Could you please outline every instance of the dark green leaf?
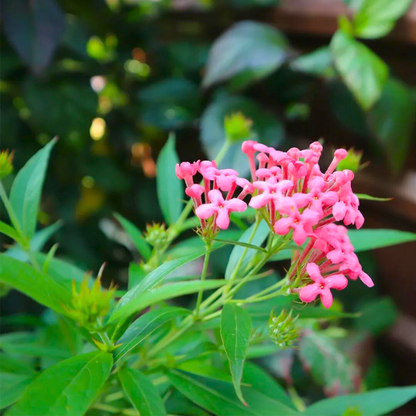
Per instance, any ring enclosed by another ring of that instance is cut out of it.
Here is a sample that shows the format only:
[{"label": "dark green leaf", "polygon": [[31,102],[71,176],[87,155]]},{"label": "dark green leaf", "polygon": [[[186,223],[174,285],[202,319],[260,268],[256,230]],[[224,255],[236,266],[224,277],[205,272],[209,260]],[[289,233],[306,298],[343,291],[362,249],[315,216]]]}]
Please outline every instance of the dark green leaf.
[{"label": "dark green leaf", "polygon": [[9,41],[17,51],[21,57],[31,68],[37,74],[41,73],[48,65],[51,60],[55,50],[63,33],[65,25],[64,15],[54,0],[38,0],[34,1],[18,0],[4,2],[2,9],[4,30]]},{"label": "dark green leaf", "polygon": [[[226,269],[225,274],[225,279],[230,279],[231,275],[235,272],[237,264],[239,263],[242,258],[243,254],[245,253],[244,257],[241,263],[238,276],[243,273],[246,268],[257,253],[259,251],[252,248],[248,249],[244,246],[236,245],[233,249],[229,258]],[[270,228],[264,220],[260,222],[260,223],[254,236],[251,240],[250,244],[260,247],[266,239],[270,232]],[[253,232],[255,228],[255,223],[250,228],[246,230],[239,240],[242,244],[248,243]]]},{"label": "dark green leaf", "polygon": [[[284,127],[280,120],[273,114],[260,107],[256,102],[244,97],[238,96],[222,96],[213,101],[205,110],[201,119],[201,138],[205,153],[211,159],[215,159],[223,145],[225,140],[224,120],[226,116],[240,112],[247,118],[251,119],[253,122],[252,130],[261,142],[270,145],[278,145],[284,140]],[[238,171],[241,176],[247,175],[249,169],[246,155],[241,152],[241,143],[233,143],[230,148],[219,167],[233,168]]]},{"label": "dark green leaf", "polygon": [[334,73],[331,51],[328,46],[323,46],[312,52],[308,54],[300,56],[293,61],[290,66],[293,70],[316,76],[331,77]]},{"label": "dark green leaf", "polygon": [[184,196],[184,192],[183,181],[178,179],[175,173],[175,167],[179,160],[175,148],[175,137],[171,136],[161,151],[157,161],[157,191],[159,203],[164,217],[167,223],[171,224],[177,221],[181,214],[183,207],[182,201]]},{"label": "dark green leaf", "polygon": [[149,378],[137,370],[123,368],[118,374],[125,393],[138,412],[143,416],[162,416],[167,414],[162,400]]},{"label": "dark green leaf", "polygon": [[317,383],[323,387],[326,393],[332,395],[345,394],[356,391],[359,387],[356,382],[360,380],[359,373],[357,367],[340,351],[336,348],[331,339],[320,333],[309,331],[303,335],[299,344],[299,355],[303,364],[312,374]]},{"label": "dark green leaf", "polygon": [[230,78],[237,75],[244,75],[244,86],[267,76],[283,64],[287,57],[288,51],[288,42],[281,33],[274,28],[265,24],[249,21],[237,23],[218,38],[214,43],[210,51],[206,72],[203,82],[203,86],[207,87]]},{"label": "dark green leaf", "polygon": [[153,310],[143,315],[131,324],[130,326],[118,342],[119,346],[115,351],[115,358],[117,362],[119,360],[125,355],[137,346],[153,332],[167,322],[177,317],[187,316],[191,311],[182,308],[172,307],[165,307],[165,308]]},{"label": "dark green leaf", "polygon": [[247,350],[251,336],[252,324],[250,316],[247,311],[235,304],[225,304],[222,311],[221,318],[221,337],[228,360],[235,390],[237,395],[243,404],[247,405],[243,397],[241,389],[241,381],[243,373]]},{"label": "dark green leaf", "polygon": [[394,388],[386,388],[359,394],[331,398],[323,400],[312,405],[302,414],[306,416],[338,416],[348,409],[353,409],[360,414],[367,416],[379,416],[387,414],[393,410],[405,404],[416,397],[416,386],[411,387]]},{"label": "dark green leaf", "polygon": [[168,397],[165,404],[168,414],[182,415],[187,416],[209,416],[209,414],[202,409],[184,396],[177,390],[173,390],[172,394]]},{"label": "dark green leaf", "polygon": [[365,45],[355,40],[348,34],[339,30],[335,34],[331,42],[331,49],[336,67],[344,81],[364,110],[369,110],[378,100],[381,96],[384,85],[387,81],[389,70],[385,63]]},{"label": "dark green leaf", "polygon": [[197,254],[183,257],[163,264],[149,274],[136,286],[131,290],[130,290],[120,299],[113,312],[110,321],[114,321],[128,316],[138,310],[136,306],[141,304],[141,297],[143,293],[153,288],[163,281],[164,278],[172,272],[181,266],[200,257],[203,254]]},{"label": "dark green leaf", "polygon": [[143,235],[139,229],[131,222],[119,214],[115,213],[114,216],[120,223],[129,236],[139,252],[143,257],[146,261],[150,258],[152,250],[149,244],[145,240]]},{"label": "dark green leaf", "polygon": [[38,209],[44,180],[49,158],[52,149],[57,140],[52,140],[32,157],[19,172],[14,180],[10,195],[10,203],[19,223],[24,235],[30,239],[34,234],[36,226]]},{"label": "dark green leaf", "polygon": [[397,20],[404,15],[414,0],[397,0],[393,1],[387,0],[363,0],[360,5],[357,13],[354,18],[354,32],[358,37],[370,39],[381,37],[387,35],[393,28]]},{"label": "dark green leaf", "polygon": [[0,372],[0,384],[1,388],[0,401],[0,409],[4,409],[4,408],[9,406],[18,400],[28,385],[32,382],[34,377],[26,375],[9,373],[4,373]]},{"label": "dark green leaf", "polygon": [[0,258],[2,266],[0,269],[0,281],[5,282],[21,292],[32,298],[36,301],[56,311],[56,312],[65,314],[65,310],[62,306],[70,304],[71,295],[69,291],[59,284],[54,281],[51,277],[38,271],[29,265],[16,260],[1,254]]},{"label": "dark green leaf", "polygon": [[376,201],[383,202],[390,201],[394,198],[389,198],[375,197],[370,195],[364,194],[356,194],[356,196],[361,200],[365,200]]},{"label": "dark green leaf", "polygon": [[376,138],[382,149],[391,169],[395,173],[400,172],[409,154],[416,118],[416,99],[414,95],[414,90],[401,82],[390,78],[383,89],[381,97],[368,114],[368,122],[370,130]]},{"label": "dark green leaf", "polygon": [[23,415],[32,416],[63,415],[71,416],[84,414],[99,392],[109,375],[113,361],[111,354],[102,352],[92,352],[65,360],[46,370],[27,388],[18,402],[9,412],[9,416],[19,416]]}]

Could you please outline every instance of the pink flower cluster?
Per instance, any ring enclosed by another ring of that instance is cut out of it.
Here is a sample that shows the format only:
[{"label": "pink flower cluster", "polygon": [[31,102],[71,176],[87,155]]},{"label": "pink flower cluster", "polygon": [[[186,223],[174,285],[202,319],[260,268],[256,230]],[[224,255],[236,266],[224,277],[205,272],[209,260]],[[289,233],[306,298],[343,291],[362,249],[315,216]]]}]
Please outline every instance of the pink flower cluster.
[{"label": "pink flower cluster", "polygon": [[[336,171],[337,164],[346,157],[347,151],[343,149],[336,149],[333,160],[325,172],[320,171],[319,161],[323,148],[319,142],[312,143],[308,149],[302,150],[292,148],[284,152],[254,141],[245,141],[242,145],[242,150],[248,157],[252,182],[240,177],[234,169],[219,169],[214,161],[183,162],[176,167],[176,175],[186,183],[186,194],[193,199],[196,214],[201,220],[202,233],[215,235],[218,230],[228,228],[230,221],[229,216],[231,212],[242,212],[248,207],[243,200],[248,194],[252,195],[248,205],[253,208],[260,210],[276,234],[284,236],[291,233],[294,242],[301,247],[309,238],[308,244],[298,256],[292,268],[293,272],[289,278],[303,283],[314,282],[297,290],[302,301],[311,303],[319,295],[325,307],[330,307],[332,303],[331,289],[344,289],[348,282],[346,276],[354,280],[358,278],[369,287],[374,286],[371,278],[363,271],[348,237],[346,228],[333,223],[340,220],[346,225],[353,224],[360,229],[365,219],[359,210],[359,200],[352,190],[353,172],[348,170]],[[199,173],[202,177],[202,185],[194,184],[194,177]]]}]

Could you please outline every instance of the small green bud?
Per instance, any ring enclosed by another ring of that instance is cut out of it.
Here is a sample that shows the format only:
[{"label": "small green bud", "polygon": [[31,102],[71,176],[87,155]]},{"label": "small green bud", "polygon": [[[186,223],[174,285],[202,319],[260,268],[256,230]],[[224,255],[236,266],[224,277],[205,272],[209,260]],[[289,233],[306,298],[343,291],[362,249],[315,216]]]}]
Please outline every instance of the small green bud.
[{"label": "small green bud", "polygon": [[147,224],[146,228],[145,237],[146,241],[152,246],[158,248],[164,246],[168,239],[168,235],[165,224],[152,223],[154,224]]},{"label": "small green bud", "polygon": [[289,348],[293,347],[293,343],[298,339],[299,335],[299,328],[295,326],[296,321],[299,317],[292,317],[292,310],[288,313],[283,309],[279,316],[275,316],[273,309],[270,315],[268,329],[269,327],[269,334],[272,341],[277,345],[283,349]]},{"label": "small green bud", "polygon": [[12,163],[14,155],[7,150],[0,152],[0,180],[11,174],[13,171],[13,167]]},{"label": "small green bud", "polygon": [[241,113],[235,113],[230,116],[226,116],[224,124],[226,136],[226,140],[232,143],[239,142],[250,139],[252,137],[252,133],[251,129],[252,125],[252,120],[247,118]]}]

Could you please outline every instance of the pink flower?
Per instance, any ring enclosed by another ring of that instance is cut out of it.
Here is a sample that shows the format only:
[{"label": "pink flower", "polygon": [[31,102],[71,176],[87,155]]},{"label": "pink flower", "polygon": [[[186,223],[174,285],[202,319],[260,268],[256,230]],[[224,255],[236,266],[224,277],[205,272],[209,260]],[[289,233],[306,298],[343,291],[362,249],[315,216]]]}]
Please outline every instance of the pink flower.
[{"label": "pink flower", "polygon": [[247,204],[243,201],[239,199],[235,198],[228,200],[224,200],[223,196],[219,190],[211,190],[208,195],[208,197],[211,203],[204,204],[200,206],[196,209],[196,215],[201,219],[207,219],[216,214],[216,224],[219,228],[223,229],[227,229],[230,223],[229,216],[231,212],[239,212],[243,211],[247,208]]},{"label": "pink flower", "polygon": [[308,285],[302,288],[299,293],[299,296],[302,301],[308,303],[314,301],[319,294],[321,301],[325,308],[330,308],[333,302],[333,297],[330,289],[342,290],[347,286],[348,282],[344,275],[340,274],[330,276],[325,278],[322,276],[318,265],[314,263],[307,263],[307,272],[314,283]]},{"label": "pink flower", "polygon": [[275,233],[281,235],[286,235],[293,228],[293,240],[297,245],[301,245],[305,242],[307,238],[313,234],[312,227],[318,223],[320,216],[317,212],[310,209],[305,209],[301,214],[296,207],[293,205],[290,213],[288,217],[282,218],[277,221],[274,226]]},{"label": "pink flower", "polygon": [[285,192],[293,187],[293,182],[289,180],[285,180],[283,181],[274,183],[272,182],[267,182],[257,181],[253,183],[254,187],[264,192],[259,195],[252,197],[252,198],[249,204],[252,207],[256,209],[260,208],[266,205],[272,201],[278,202],[279,197],[283,196],[283,192]]},{"label": "pink flower", "polygon": [[176,164],[175,170],[178,178],[184,180],[188,187],[192,185],[193,183],[193,177],[197,172],[199,168],[199,162],[200,161],[192,163],[187,162],[183,162],[180,164]]},{"label": "pink flower", "polygon": [[215,178],[217,184],[220,189],[227,192],[231,190],[234,186],[237,178],[238,172],[232,169],[220,169],[222,170],[217,170]]},{"label": "pink flower", "polygon": [[186,195],[192,198],[200,198],[203,193],[204,193],[204,189],[201,185],[197,184],[195,184],[190,187],[186,188],[185,191]]}]

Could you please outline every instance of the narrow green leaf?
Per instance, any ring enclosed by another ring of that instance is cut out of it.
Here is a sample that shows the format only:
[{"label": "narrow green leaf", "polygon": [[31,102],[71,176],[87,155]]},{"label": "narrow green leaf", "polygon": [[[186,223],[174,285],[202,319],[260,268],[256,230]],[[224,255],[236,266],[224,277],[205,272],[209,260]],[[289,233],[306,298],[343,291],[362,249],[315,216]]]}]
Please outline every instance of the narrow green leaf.
[{"label": "narrow green leaf", "polygon": [[365,194],[356,194],[357,197],[361,200],[379,201],[381,202],[390,201],[394,199],[392,198],[390,198],[376,197]]},{"label": "narrow green leaf", "polygon": [[57,140],[54,139],[32,157],[19,172],[14,180],[10,194],[10,203],[25,236],[30,239],[34,234],[36,226],[38,209],[44,180],[50,153]]},{"label": "narrow green leaf", "polygon": [[397,388],[399,387],[386,388],[358,394],[329,398],[318,402],[309,407],[303,414],[305,416],[338,416],[350,409],[354,409],[357,414],[368,416],[379,416],[388,414],[395,409],[402,406],[416,397],[416,386]]},{"label": "narrow green leaf", "polygon": [[128,289],[130,290],[142,282],[146,275],[146,273],[141,266],[137,263],[130,263],[129,267],[128,276]]},{"label": "narrow green leaf", "polygon": [[20,240],[19,235],[17,232],[14,228],[7,224],[2,221],[0,221],[0,233],[1,233],[11,238],[16,241]]},{"label": "narrow green leaf", "polygon": [[363,0],[354,18],[354,32],[358,37],[370,39],[378,38],[387,35],[392,30],[397,20],[404,15],[414,0],[397,0],[393,1],[389,0]]},{"label": "narrow green leaf", "polygon": [[184,190],[183,181],[178,179],[175,173],[175,166],[179,163],[179,159],[176,153],[175,146],[176,141],[174,136],[171,135],[159,155],[157,162],[157,193],[160,206],[164,217],[167,223],[171,224],[177,221],[181,214],[183,207]]},{"label": "narrow green leaf", "polygon": [[114,352],[116,362],[138,345],[144,340],[153,332],[158,328],[167,322],[177,317],[185,316],[191,313],[189,310],[183,308],[173,307],[166,307],[159,309],[155,309],[143,315],[133,322],[119,340],[117,344],[120,345]]},{"label": "narrow green leaf", "polygon": [[299,344],[299,355],[302,362],[306,368],[310,371],[317,383],[323,387],[325,392],[329,395],[345,394],[357,391],[357,380],[359,380],[359,372],[356,366],[340,351],[336,348],[331,339],[321,333],[309,331],[303,335]]},{"label": "narrow green leaf", "polygon": [[[244,258],[241,264],[239,271],[240,274],[244,272],[245,269],[256,254],[259,249],[255,250],[251,248],[248,249],[244,246],[235,246],[233,250],[228,261],[225,273],[225,279],[229,280],[237,265],[240,261],[245,252]],[[255,246],[260,247],[266,239],[270,232],[270,230],[266,222],[263,219],[260,223],[252,239],[250,244]],[[255,224],[254,224],[245,231],[241,237],[238,242],[244,244],[248,243],[253,232],[255,228]]]},{"label": "narrow green leaf", "polygon": [[225,280],[206,280],[204,281],[198,280],[188,281],[169,284],[165,284],[161,286],[142,293],[139,298],[134,301],[134,305],[130,306],[130,311],[134,309],[134,313],[138,312],[149,306],[160,302],[166,300],[198,292],[202,289],[205,290],[215,289],[226,284]]},{"label": "narrow green leaf", "polygon": [[348,230],[348,235],[355,250],[357,252],[392,246],[409,242],[416,241],[416,234],[414,233],[397,230],[383,229],[362,229],[358,230]]},{"label": "narrow green leaf", "polygon": [[330,45],[336,67],[344,81],[355,97],[358,102],[364,110],[369,110],[381,96],[383,88],[388,78],[389,69],[385,63],[365,45],[355,40],[345,32],[338,30],[333,37]]},{"label": "narrow green leaf", "polygon": [[221,243],[234,245],[237,246],[243,247],[256,250],[261,251],[266,253],[267,252],[264,248],[251,244],[246,243],[244,242],[228,240],[219,239],[215,239],[215,241],[217,241]]},{"label": "narrow green leaf", "polygon": [[46,274],[47,274],[50,262],[51,262],[55,255],[56,251],[58,248],[58,244],[54,244],[56,245],[53,245],[47,254],[45,261],[42,268],[42,272]]},{"label": "narrow green leaf", "polygon": [[150,258],[152,251],[151,247],[145,240],[143,235],[139,229],[130,221],[125,218],[121,215],[115,212],[114,216],[120,223],[126,232],[129,236],[139,252],[143,257],[146,261]]},{"label": "narrow green leaf", "polygon": [[99,392],[109,375],[113,363],[112,354],[101,352],[91,352],[65,360],[46,370],[26,389],[21,398],[9,412],[9,416],[48,416],[63,415],[71,416],[84,414]]},{"label": "narrow green leaf", "polygon": [[223,308],[221,316],[221,337],[223,344],[229,363],[234,386],[237,395],[243,404],[247,405],[243,397],[241,389],[241,381],[243,373],[247,350],[251,336],[252,324],[250,316],[247,311],[235,304],[226,304]]},{"label": "narrow green leaf", "polygon": [[149,378],[137,370],[123,368],[118,374],[120,380],[125,393],[129,400],[140,414],[142,416],[162,416],[167,414],[162,400]]},{"label": "narrow green leaf", "polygon": [[116,306],[111,316],[110,321],[114,321],[128,316],[137,310],[137,304],[141,302],[140,298],[143,293],[151,289],[161,283],[166,276],[181,266],[196,259],[202,255],[201,252],[193,255],[183,257],[179,259],[167,262],[157,268],[150,273],[136,286],[125,294],[120,300]]},{"label": "narrow green leaf", "polygon": [[64,305],[70,304],[71,298],[71,293],[61,285],[56,282],[49,276],[38,271],[31,266],[0,253],[0,259],[2,267],[0,269],[0,281],[6,283],[35,300],[43,305],[48,307],[61,314],[65,314]]}]

